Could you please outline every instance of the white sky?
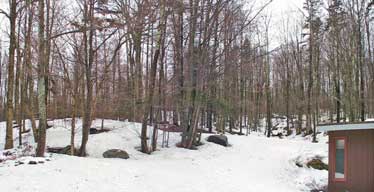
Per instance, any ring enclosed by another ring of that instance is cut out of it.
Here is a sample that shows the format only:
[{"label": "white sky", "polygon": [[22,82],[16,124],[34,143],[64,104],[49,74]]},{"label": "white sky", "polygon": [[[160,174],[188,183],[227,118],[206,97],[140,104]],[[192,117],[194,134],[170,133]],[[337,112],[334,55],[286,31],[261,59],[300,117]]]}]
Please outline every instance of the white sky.
[{"label": "white sky", "polygon": [[[5,32],[7,25],[8,21],[6,17],[4,15],[0,14],[0,40],[3,41],[8,38],[4,35],[4,31]],[[5,10],[3,11],[8,11],[8,4],[9,6],[8,0],[0,0],[0,9]],[[2,41],[1,43],[3,44]]]},{"label": "white sky", "polygon": [[[270,7],[271,7],[271,10],[276,13],[281,13],[283,10],[283,12],[287,11],[291,9],[295,9],[300,8],[300,10],[303,6],[303,2],[304,4],[305,0],[273,0],[273,1]],[[266,2],[266,0],[260,0],[258,1],[262,1]]]},{"label": "white sky", "polygon": [[[8,4],[9,6],[8,0],[0,0],[0,9],[5,10],[3,11],[8,11]],[[4,24],[3,20],[5,19],[4,15],[0,14],[0,25],[2,29],[3,27],[3,22]]]},{"label": "white sky", "polygon": [[[282,27],[287,19],[289,20],[289,27],[291,31],[292,29],[291,25],[295,24],[301,20],[303,20],[301,12],[302,11],[305,0],[273,0],[273,1],[265,12],[271,15],[270,27],[269,31],[270,35],[270,49],[272,49],[276,47],[280,44],[280,39],[283,34],[282,33]],[[257,0],[257,2],[261,3],[265,3],[269,1],[267,0]]]},{"label": "white sky", "polygon": [[[287,15],[292,17],[291,21],[295,19],[300,19],[300,11],[302,8],[305,0],[273,0],[266,11],[266,13],[271,13],[272,19],[271,17],[270,41],[272,43],[271,47],[275,47],[279,42],[279,38],[281,29],[282,21],[286,19]],[[7,28],[8,23],[6,18],[2,15],[0,15],[0,37],[1,41],[7,40],[7,37],[4,37],[4,33]],[[8,0],[0,0],[0,8],[8,12]],[[264,4],[270,0],[245,0],[251,3],[255,2],[255,6]]]}]

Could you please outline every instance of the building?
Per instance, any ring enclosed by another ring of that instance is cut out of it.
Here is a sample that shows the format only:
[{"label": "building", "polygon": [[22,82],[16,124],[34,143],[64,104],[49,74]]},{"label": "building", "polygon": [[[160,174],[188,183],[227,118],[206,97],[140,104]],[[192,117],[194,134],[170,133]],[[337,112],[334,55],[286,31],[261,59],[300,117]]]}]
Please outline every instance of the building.
[{"label": "building", "polygon": [[365,122],[361,123],[334,124],[324,125],[317,126],[318,131],[327,132],[329,137],[329,171],[328,192],[374,192],[374,122]]}]

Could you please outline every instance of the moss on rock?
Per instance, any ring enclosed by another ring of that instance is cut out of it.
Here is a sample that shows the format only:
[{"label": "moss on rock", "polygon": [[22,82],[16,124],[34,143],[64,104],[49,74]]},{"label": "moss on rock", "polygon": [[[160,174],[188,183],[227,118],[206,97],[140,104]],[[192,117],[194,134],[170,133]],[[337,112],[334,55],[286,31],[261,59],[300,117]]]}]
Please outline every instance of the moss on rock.
[{"label": "moss on rock", "polygon": [[313,159],[307,163],[307,167],[310,168],[316,169],[319,170],[328,170],[328,165],[324,163],[321,159]]}]

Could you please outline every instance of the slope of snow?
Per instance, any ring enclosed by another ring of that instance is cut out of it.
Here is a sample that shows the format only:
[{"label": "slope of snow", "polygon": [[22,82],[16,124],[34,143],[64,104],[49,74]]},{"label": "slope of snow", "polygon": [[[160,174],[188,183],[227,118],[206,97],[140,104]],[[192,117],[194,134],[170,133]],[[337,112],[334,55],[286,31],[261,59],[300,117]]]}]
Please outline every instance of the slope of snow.
[{"label": "slope of snow", "polygon": [[[2,191],[10,192],[15,191],[41,192],[48,191],[74,192],[117,191],[152,192],[165,192],[169,191],[178,192],[207,192],[212,191],[227,192],[300,192],[322,187],[327,184],[327,171],[320,171],[307,168],[300,168],[295,165],[296,158],[317,155],[327,157],[327,146],[325,142],[314,144],[309,141],[294,139],[265,138],[261,135],[253,134],[249,136],[241,136],[227,135],[231,146],[226,148],[204,141],[208,135],[203,135],[204,145],[200,146],[198,150],[188,150],[174,147],[180,139],[180,134],[171,134],[170,148],[162,148],[150,155],[142,154],[136,150],[140,143],[139,136],[140,124],[109,120],[105,120],[105,127],[113,131],[90,136],[88,146],[89,157],[85,158],[54,154],[49,154],[51,161],[36,165],[25,165],[14,166],[15,161],[10,161],[0,164],[0,184]],[[70,133],[70,122],[65,120],[57,120],[51,123],[55,126],[47,131],[47,146],[64,146],[69,145]],[[116,159],[102,159],[102,152],[114,148],[125,149],[130,155],[130,159],[126,160]],[[4,136],[4,124],[0,123],[0,137]],[[24,139],[33,144],[31,133]],[[76,145],[80,144],[80,133],[76,137]],[[94,126],[100,126],[101,120],[94,121]],[[80,132],[81,122],[77,122],[77,128]],[[0,138],[0,147],[2,147],[4,138]],[[159,142],[163,136],[159,135]]]}]

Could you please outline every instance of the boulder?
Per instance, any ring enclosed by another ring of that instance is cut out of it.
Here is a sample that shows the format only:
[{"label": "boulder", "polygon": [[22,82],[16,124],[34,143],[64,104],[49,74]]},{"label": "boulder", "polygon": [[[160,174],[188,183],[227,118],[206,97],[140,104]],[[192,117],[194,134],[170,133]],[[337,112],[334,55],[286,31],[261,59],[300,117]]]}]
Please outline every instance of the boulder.
[{"label": "boulder", "polygon": [[111,149],[109,150],[108,150],[103,153],[103,157],[106,158],[115,158],[128,159],[129,157],[128,153],[126,151],[118,149]]},{"label": "boulder", "polygon": [[208,137],[207,141],[210,142],[220,145],[227,147],[228,145],[228,138],[226,136],[222,135],[212,135]]},{"label": "boulder", "polygon": [[98,134],[99,130],[98,132],[98,129],[94,128],[90,128],[89,131],[90,134]]},{"label": "boulder", "polygon": [[[51,153],[63,154],[70,155],[71,153],[71,146],[69,145],[65,147],[50,147],[46,150]],[[78,153],[78,149],[74,149],[75,155],[79,154]]]},{"label": "boulder", "polygon": [[90,135],[94,134],[98,134],[107,132],[112,131],[110,129],[102,128],[101,129],[95,128],[90,128],[89,130],[89,134],[92,134]]},{"label": "boulder", "polygon": [[59,153],[60,155],[61,151],[65,148],[63,147],[48,147],[47,150],[49,153]]},{"label": "boulder", "polygon": [[28,165],[29,164],[32,165],[36,165],[38,163],[35,161],[29,161]]},{"label": "boulder", "polygon": [[307,167],[310,168],[316,169],[319,170],[328,170],[328,165],[323,162],[322,160],[318,159],[314,159],[312,160],[307,163]]},{"label": "boulder", "polygon": [[[61,154],[65,154],[70,155],[71,153],[71,146],[69,145],[67,146],[61,150]],[[76,153],[76,151],[78,150],[74,149]]]}]

